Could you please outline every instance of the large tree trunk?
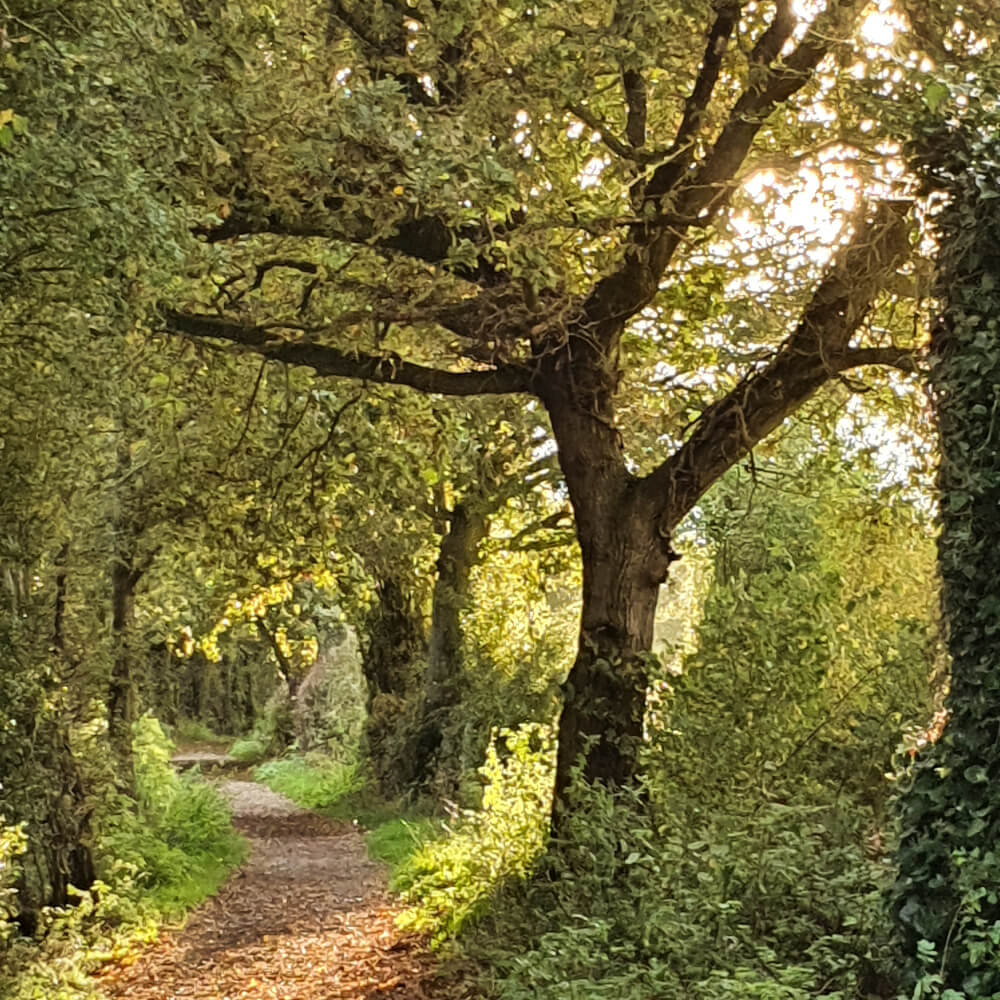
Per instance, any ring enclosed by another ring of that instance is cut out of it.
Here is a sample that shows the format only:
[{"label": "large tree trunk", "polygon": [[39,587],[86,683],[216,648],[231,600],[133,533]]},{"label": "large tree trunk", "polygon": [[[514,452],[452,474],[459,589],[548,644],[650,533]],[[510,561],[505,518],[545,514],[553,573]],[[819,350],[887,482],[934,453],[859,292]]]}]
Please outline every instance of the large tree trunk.
[{"label": "large tree trunk", "polygon": [[995,322],[1000,284],[1000,227],[995,206],[1000,187],[994,178],[995,141],[984,149],[983,134],[970,125],[968,133],[938,147],[929,158],[933,185],[946,189],[945,208],[934,220],[939,248],[937,293],[945,308],[931,337],[935,362],[930,371],[940,438],[938,559],[942,590],[942,614],[951,661],[946,724],[938,740],[921,748],[905,780],[899,783],[897,869],[891,902],[906,946],[910,985],[928,971],[923,951],[928,941],[938,949],[932,970],[941,974],[941,989],[971,997],[1000,996],[1000,967],[995,929],[1000,925],[995,846],[1000,838],[1000,799],[995,792],[1000,775],[1000,677],[997,638],[1000,633],[1000,582],[997,553],[1000,548],[1000,453],[997,446],[997,401],[1000,396],[1000,353]]},{"label": "large tree trunk", "polygon": [[642,739],[655,613],[659,587],[666,576],[670,555],[659,553],[659,545],[651,542],[637,513],[623,511],[622,517],[603,523],[600,531],[580,538],[583,563],[583,602],[578,652],[573,666],[562,688],[563,708],[559,725],[556,782],[556,803],[563,804],[575,766],[580,765],[584,781],[614,787],[635,782]]},{"label": "large tree trunk", "polygon": [[437,564],[438,573],[433,593],[432,616],[422,703],[412,742],[412,765],[411,784],[425,788],[431,781],[451,711],[460,700],[462,667],[462,631],[461,615],[468,605],[471,573],[478,559],[478,548],[488,531],[488,520],[473,504],[459,503],[451,514],[449,529],[442,541]]},{"label": "large tree trunk", "polygon": [[661,509],[623,465],[620,436],[613,426],[611,404],[613,381],[602,367],[593,368],[590,394],[578,383],[573,397],[552,394],[546,399],[574,512],[583,568],[583,601],[577,658],[562,688],[563,706],[558,729],[558,748],[553,815],[556,823],[578,765],[584,781],[618,788],[634,783],[638,774],[657,596],[674,554],[661,529]]}]

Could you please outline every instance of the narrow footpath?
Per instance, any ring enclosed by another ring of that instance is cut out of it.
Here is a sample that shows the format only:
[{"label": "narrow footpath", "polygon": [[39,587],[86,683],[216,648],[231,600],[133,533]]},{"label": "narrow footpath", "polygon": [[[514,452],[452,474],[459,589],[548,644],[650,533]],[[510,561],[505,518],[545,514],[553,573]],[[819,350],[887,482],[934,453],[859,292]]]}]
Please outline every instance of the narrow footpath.
[{"label": "narrow footpath", "polygon": [[218,787],[233,805],[236,826],[251,842],[251,856],[215,897],[195,912],[181,931],[167,933],[132,966],[108,968],[99,981],[109,1000],[377,1000],[446,1000],[470,996],[460,988],[436,980],[432,963],[419,940],[402,934],[393,925],[398,910],[386,891],[384,869],[368,859],[362,837],[351,825],[338,824],[303,810],[260,784],[244,781],[225,781]]}]

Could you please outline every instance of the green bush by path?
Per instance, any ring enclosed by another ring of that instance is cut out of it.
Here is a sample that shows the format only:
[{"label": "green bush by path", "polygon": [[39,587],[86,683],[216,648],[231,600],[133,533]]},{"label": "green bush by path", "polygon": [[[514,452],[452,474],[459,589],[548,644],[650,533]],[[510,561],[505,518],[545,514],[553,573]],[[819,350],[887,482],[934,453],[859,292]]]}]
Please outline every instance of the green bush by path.
[{"label": "green bush by path", "polygon": [[255,778],[276,792],[287,797],[300,806],[327,814],[332,809],[363,787],[363,782],[356,764],[339,764],[317,755],[312,755],[308,758],[293,756],[261,764],[254,771]]},{"label": "green bush by path", "polygon": [[468,922],[483,914],[493,897],[506,883],[526,878],[545,847],[554,770],[554,747],[550,728],[534,724],[494,734],[480,775],[485,785],[480,809],[462,811],[445,836],[425,843],[397,870],[393,885],[412,906],[400,921],[405,928],[429,933],[437,944],[458,933]]},{"label": "green bush by path", "polygon": [[892,996],[891,971],[898,967],[882,895],[891,873],[886,863],[865,852],[866,813],[847,801],[819,801],[814,784],[783,802],[749,798],[706,814],[693,826],[691,809],[670,815],[644,792],[579,791],[558,843],[546,846],[551,770],[550,748],[524,729],[494,744],[482,775],[487,782],[481,810],[464,812],[443,836],[419,846],[397,872],[394,883],[410,906],[400,921],[489,972],[483,994],[510,1000],[716,1000],[723,997],[744,1000],[860,1000],[871,995]]},{"label": "green bush by path", "polygon": [[229,756],[242,763],[249,764],[255,764],[265,759],[267,755],[267,748],[264,742],[253,736],[234,741],[229,751]]}]

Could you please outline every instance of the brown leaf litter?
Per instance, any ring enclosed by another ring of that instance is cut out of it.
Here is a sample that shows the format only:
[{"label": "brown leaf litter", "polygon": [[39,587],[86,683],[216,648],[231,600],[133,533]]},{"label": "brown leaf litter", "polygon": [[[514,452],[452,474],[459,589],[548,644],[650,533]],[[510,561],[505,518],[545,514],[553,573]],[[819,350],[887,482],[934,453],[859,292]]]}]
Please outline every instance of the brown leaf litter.
[{"label": "brown leaf litter", "polygon": [[220,786],[233,805],[237,827],[250,839],[251,853],[248,862],[230,878],[218,895],[195,912],[181,931],[167,933],[133,964],[107,967],[99,977],[99,986],[111,1000],[421,1000],[453,1000],[475,996],[465,986],[441,978],[421,939],[400,933],[393,924],[399,909],[386,891],[384,869],[367,858],[362,836],[349,824],[338,824],[300,809],[286,799],[253,782],[230,781]]}]

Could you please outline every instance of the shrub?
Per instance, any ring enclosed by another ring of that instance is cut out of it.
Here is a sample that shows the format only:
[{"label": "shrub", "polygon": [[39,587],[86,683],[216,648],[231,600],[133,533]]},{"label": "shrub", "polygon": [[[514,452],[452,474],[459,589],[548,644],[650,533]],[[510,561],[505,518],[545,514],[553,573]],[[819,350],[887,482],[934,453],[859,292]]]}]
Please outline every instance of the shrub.
[{"label": "shrub", "polygon": [[252,736],[235,741],[229,751],[229,756],[240,762],[248,764],[256,763],[263,760],[267,756],[268,750],[262,739]]},{"label": "shrub", "polygon": [[595,1000],[609,996],[619,1000],[715,1000],[720,997],[762,1000],[859,997],[889,953],[881,893],[885,872],[850,840],[832,833],[826,811],[806,806],[769,804],[745,816],[720,815],[695,832],[652,820],[644,796],[591,789],[578,792],[561,840],[547,855],[538,877],[508,889],[507,898],[466,947],[495,966],[503,1000]]},{"label": "shrub", "polygon": [[477,810],[462,810],[445,837],[421,846],[395,875],[394,886],[412,906],[402,919],[402,926],[421,931],[429,931],[437,944],[456,933],[471,919],[482,913],[486,904],[505,883],[527,877],[545,845],[554,771],[554,747],[550,728],[532,723],[514,730],[503,730],[493,735],[480,773],[485,784],[481,807]]},{"label": "shrub", "polygon": [[201,721],[193,719],[180,719],[172,729],[172,736],[175,742],[185,744],[196,744],[200,743],[222,745],[230,739],[213,731],[208,725]]},{"label": "shrub", "polygon": [[[245,856],[245,844],[232,830],[230,810],[215,790],[196,775],[178,778],[169,763],[172,747],[156,719],[145,717],[136,722],[133,732],[136,781],[136,801],[122,797],[103,805],[98,844],[99,878],[87,891],[74,891],[74,906],[45,909],[35,942],[9,934],[0,968],[0,995],[17,1000],[88,1000],[96,995],[89,972],[101,962],[126,956],[140,944],[154,940],[159,920],[173,919],[215,891],[231,868]],[[0,826],[0,948],[4,947],[6,888],[14,876],[12,860],[25,844],[18,830]]]},{"label": "shrub", "polygon": [[4,826],[4,818],[0,815],[0,948],[9,938],[13,932],[12,918],[16,916],[18,910],[15,885],[21,872],[17,860],[27,847],[27,840],[22,826]]},{"label": "shrub", "polygon": [[307,809],[329,810],[344,799],[362,788],[363,782],[356,764],[338,764],[318,755],[306,757],[295,756],[265,763],[254,769],[255,779]]},{"label": "shrub", "polygon": [[245,843],[233,832],[230,809],[216,790],[197,775],[177,776],[170,764],[172,748],[157,720],[147,715],[136,722],[133,732],[135,760],[137,811],[122,808],[112,820],[102,843],[102,855],[133,873],[135,880],[149,893],[152,906],[171,914],[214,892],[226,872],[245,857]]}]

